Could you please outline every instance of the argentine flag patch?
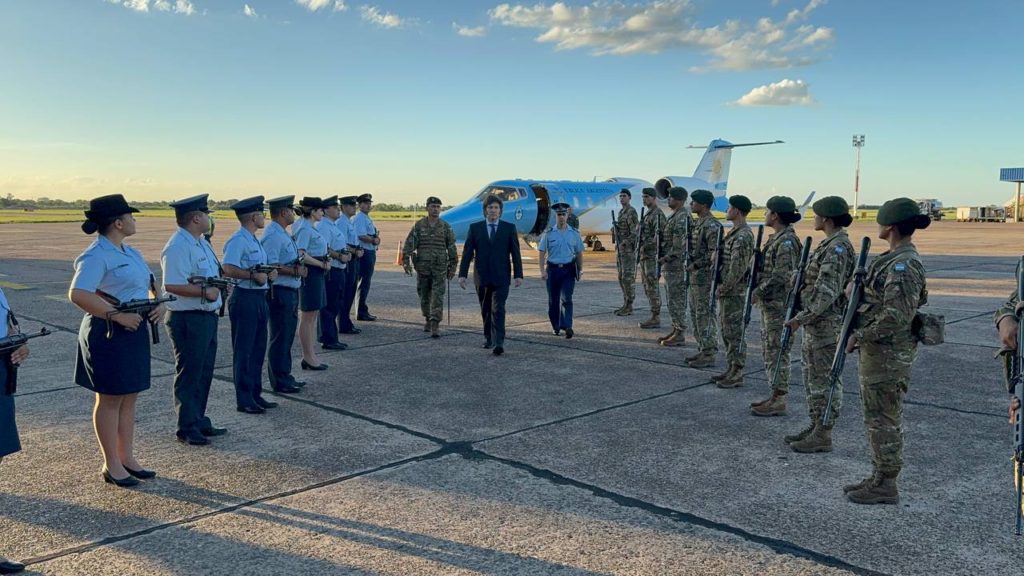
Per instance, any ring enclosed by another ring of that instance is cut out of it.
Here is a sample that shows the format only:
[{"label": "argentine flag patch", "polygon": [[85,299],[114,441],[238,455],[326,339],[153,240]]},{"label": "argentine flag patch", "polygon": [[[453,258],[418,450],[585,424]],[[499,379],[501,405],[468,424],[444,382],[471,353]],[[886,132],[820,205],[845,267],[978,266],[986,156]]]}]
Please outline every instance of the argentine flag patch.
[{"label": "argentine flag patch", "polygon": [[835,246],[835,252],[838,254],[843,254],[845,251],[844,247],[842,245],[839,245]]},{"label": "argentine flag patch", "polygon": [[901,263],[896,263],[894,266],[894,271],[897,272],[903,272],[907,269],[905,263],[899,262]]}]

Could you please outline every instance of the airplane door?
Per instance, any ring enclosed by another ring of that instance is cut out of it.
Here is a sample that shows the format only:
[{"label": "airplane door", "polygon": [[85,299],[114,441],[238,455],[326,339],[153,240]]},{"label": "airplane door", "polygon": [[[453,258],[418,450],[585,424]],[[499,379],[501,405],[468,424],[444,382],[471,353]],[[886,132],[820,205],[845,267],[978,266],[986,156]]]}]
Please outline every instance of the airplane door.
[{"label": "airplane door", "polygon": [[542,185],[535,184],[530,187],[535,196],[536,200],[537,215],[535,223],[529,234],[538,237],[548,228],[548,223],[550,216],[550,200],[548,190]]}]

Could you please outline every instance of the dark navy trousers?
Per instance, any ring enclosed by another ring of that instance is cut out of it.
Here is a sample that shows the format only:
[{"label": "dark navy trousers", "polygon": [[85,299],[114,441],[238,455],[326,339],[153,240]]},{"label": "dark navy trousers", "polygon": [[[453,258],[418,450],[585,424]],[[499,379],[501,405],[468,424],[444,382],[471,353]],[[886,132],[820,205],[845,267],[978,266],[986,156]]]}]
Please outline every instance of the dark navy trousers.
[{"label": "dark navy trousers", "polygon": [[347,270],[332,267],[330,273],[325,282],[325,288],[326,294],[325,305],[319,312],[319,340],[321,344],[331,344],[338,343],[338,318],[341,311],[342,298],[344,290]]},{"label": "dark navy trousers", "polygon": [[206,412],[216,359],[218,317],[216,313],[204,311],[169,311],[166,316],[166,329],[169,335],[175,360],[175,376],[173,384],[174,405],[177,416],[177,433],[184,434],[213,428]]},{"label": "dark navy trousers", "polygon": [[274,290],[274,295],[269,304],[270,336],[268,355],[268,374],[271,385],[275,391],[289,385],[294,386],[296,381],[291,373],[292,367],[292,359],[291,352],[294,341],[298,320],[298,290],[275,285]]},{"label": "dark navy trousers", "polygon": [[348,264],[344,275],[341,300],[339,304],[339,313],[337,321],[338,329],[342,332],[350,332],[354,327],[351,317],[351,311],[356,295],[356,287],[359,271],[359,259],[353,258]]},{"label": "dark navy trousers", "polygon": [[236,395],[237,407],[258,407],[256,400],[261,398],[262,384],[262,370],[267,344],[268,317],[267,290],[234,288],[228,301],[228,308],[230,316],[233,354],[233,373]]},{"label": "dark navy trousers", "polygon": [[360,261],[358,274],[359,276],[357,317],[361,317],[369,315],[367,300],[375,267],[376,255],[376,250],[364,250],[364,254]]},{"label": "dark navy trousers", "polygon": [[560,266],[553,264],[548,264],[547,269],[548,315],[553,329],[558,330],[572,328],[573,322],[573,305],[572,298],[576,281],[576,267],[575,262]]}]

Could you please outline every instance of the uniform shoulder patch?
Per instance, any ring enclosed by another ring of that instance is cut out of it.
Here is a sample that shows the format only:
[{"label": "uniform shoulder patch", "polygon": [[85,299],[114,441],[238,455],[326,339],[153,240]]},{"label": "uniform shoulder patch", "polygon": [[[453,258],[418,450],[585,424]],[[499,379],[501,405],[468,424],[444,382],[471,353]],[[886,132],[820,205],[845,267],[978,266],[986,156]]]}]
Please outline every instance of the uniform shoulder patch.
[{"label": "uniform shoulder patch", "polygon": [[789,239],[787,239],[783,241],[783,245],[787,247],[792,246],[792,241]]},{"label": "uniform shoulder patch", "polygon": [[836,247],[835,245],[835,252],[838,254],[842,254],[845,252],[845,248],[841,245],[837,245]]},{"label": "uniform shoulder patch", "polygon": [[895,272],[904,272],[906,269],[906,264],[902,262],[899,262],[894,265],[894,268],[893,268]]}]

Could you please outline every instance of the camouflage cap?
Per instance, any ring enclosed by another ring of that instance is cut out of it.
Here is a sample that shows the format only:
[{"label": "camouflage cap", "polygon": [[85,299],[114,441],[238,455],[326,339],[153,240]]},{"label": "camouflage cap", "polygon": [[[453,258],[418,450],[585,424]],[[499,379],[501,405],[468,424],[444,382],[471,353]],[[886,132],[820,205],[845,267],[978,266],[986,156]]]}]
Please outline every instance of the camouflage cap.
[{"label": "camouflage cap", "polygon": [[926,228],[930,223],[930,218],[926,215],[921,214],[920,208],[916,202],[909,198],[904,197],[886,201],[879,210],[876,218],[876,222],[884,226],[898,224],[910,220],[914,220],[915,228],[920,229]]},{"label": "camouflage cap", "polygon": [[656,190],[650,187],[646,187],[642,189],[642,195],[647,196],[655,197],[656,195]]},{"label": "camouflage cap", "polygon": [[437,197],[433,196],[426,198],[426,205],[429,206],[433,204],[439,205],[443,204],[441,200]]},{"label": "camouflage cap", "polygon": [[736,208],[742,212],[749,213],[752,208],[752,203],[746,196],[740,195],[734,195],[729,197],[729,205]]},{"label": "camouflage cap", "polygon": [[773,196],[766,202],[766,207],[773,212],[780,213],[795,212],[796,208],[795,201],[791,198],[784,196]]},{"label": "camouflage cap", "polygon": [[682,187],[673,187],[669,189],[668,193],[671,198],[677,200],[685,201],[687,199],[688,193],[686,189]]},{"label": "camouflage cap", "polygon": [[849,206],[845,200],[838,196],[828,196],[820,199],[812,205],[812,209],[815,214],[824,218],[835,218],[849,213]]},{"label": "camouflage cap", "polygon": [[692,202],[696,202],[709,207],[713,205],[714,201],[714,195],[710,191],[704,190],[696,190],[691,194],[691,198]]}]

